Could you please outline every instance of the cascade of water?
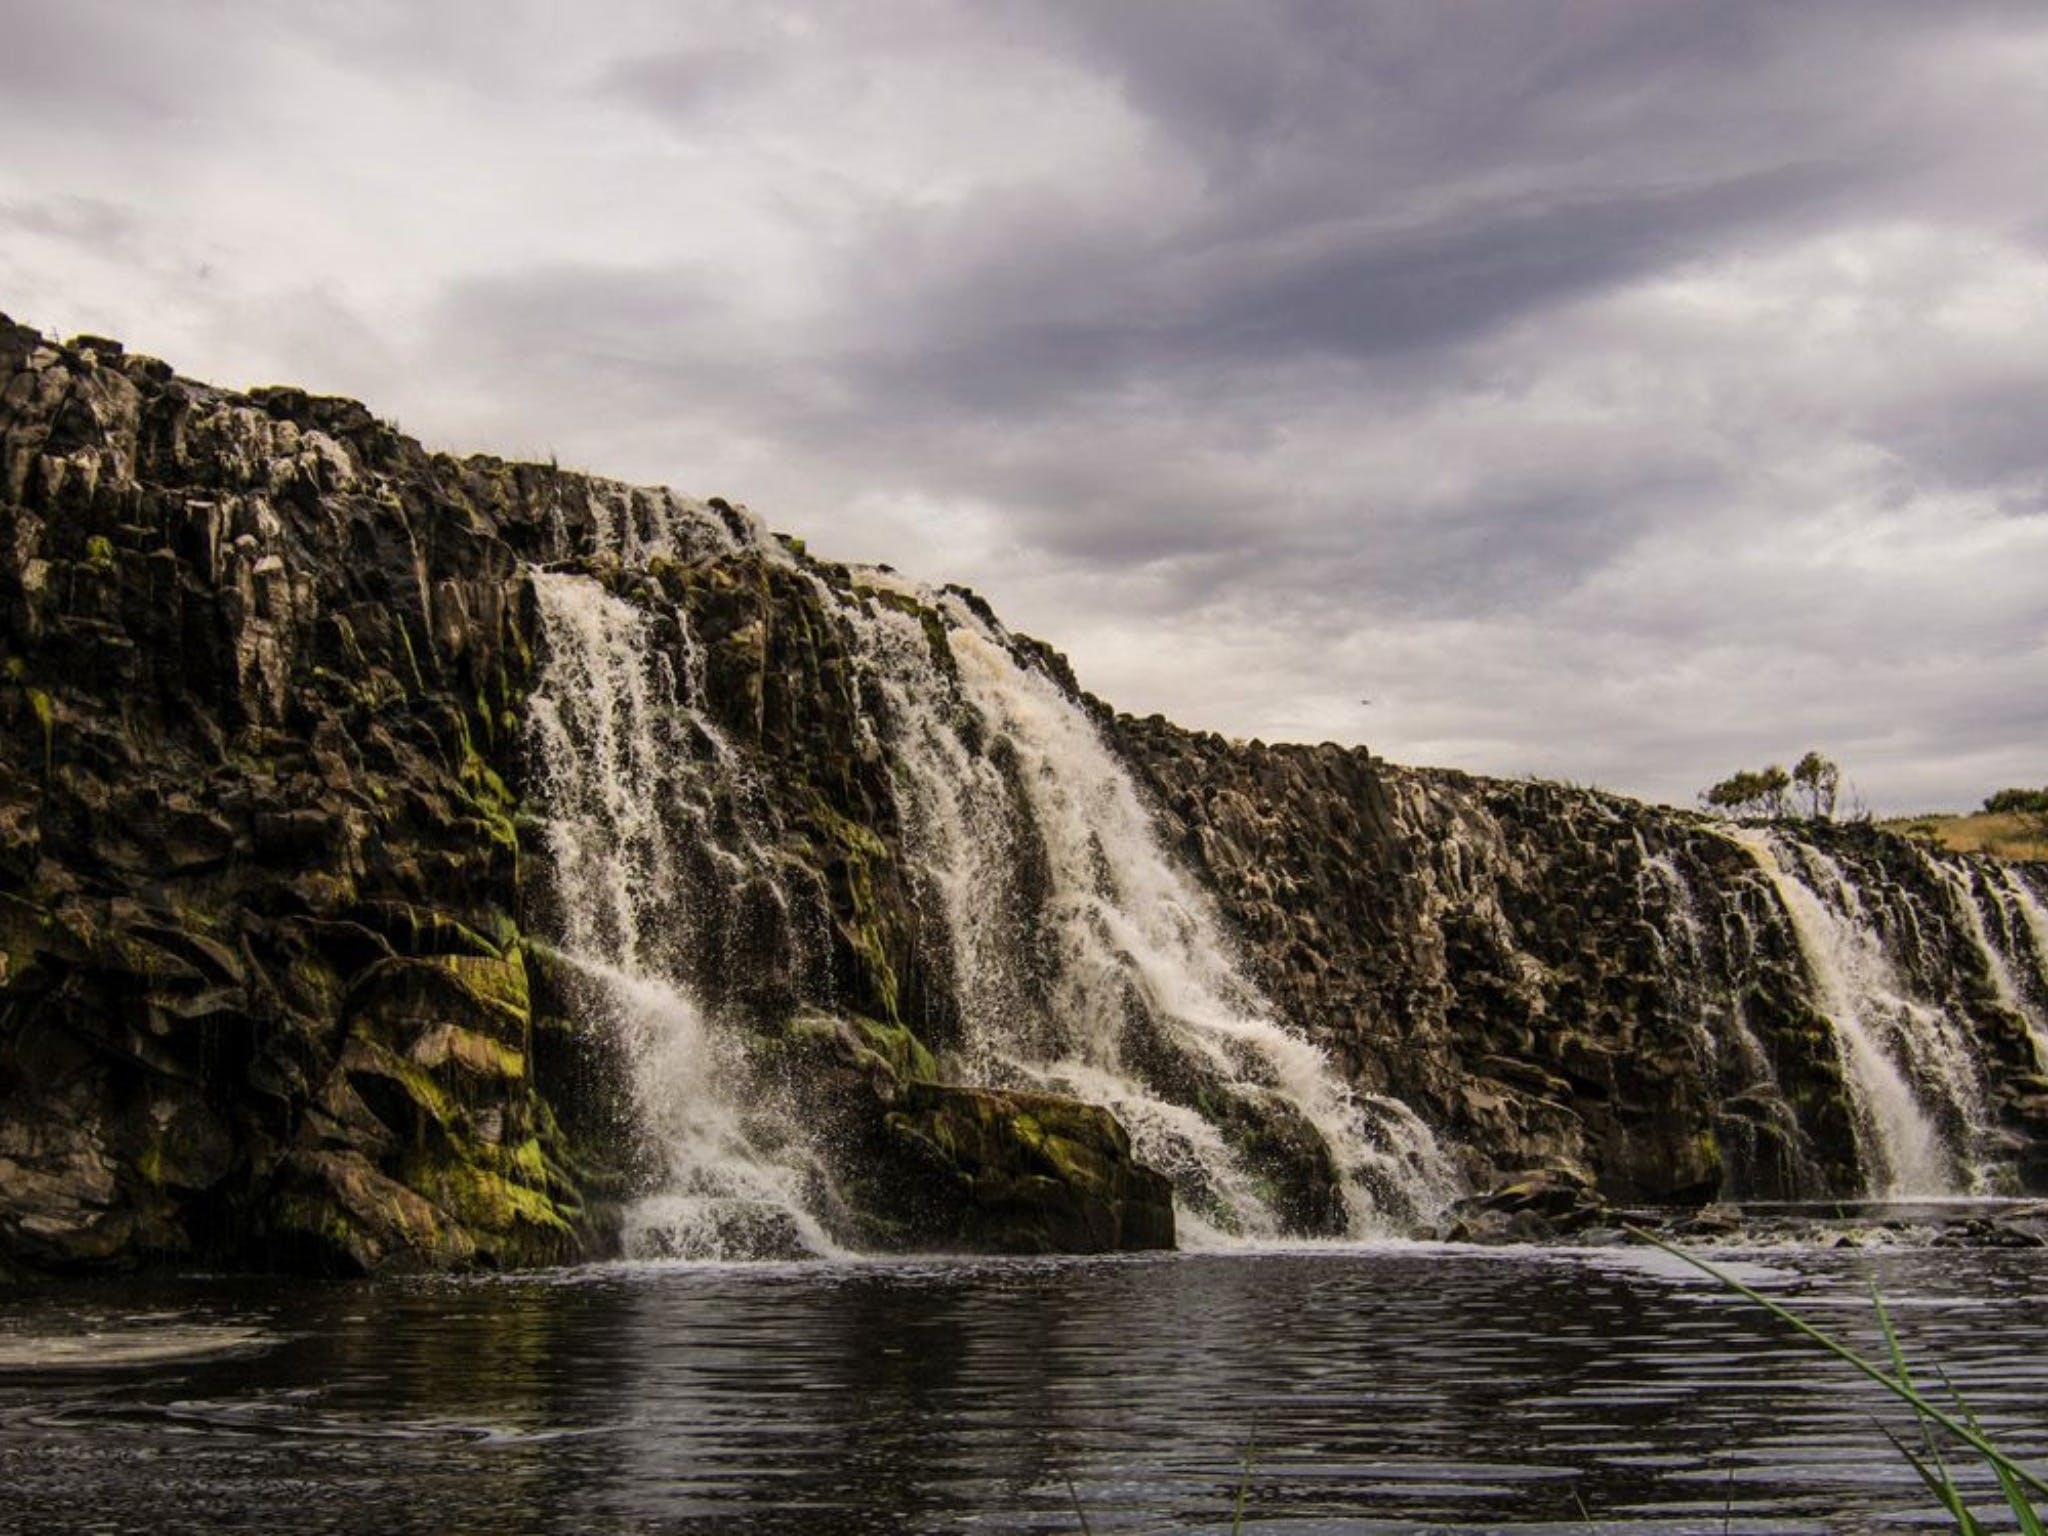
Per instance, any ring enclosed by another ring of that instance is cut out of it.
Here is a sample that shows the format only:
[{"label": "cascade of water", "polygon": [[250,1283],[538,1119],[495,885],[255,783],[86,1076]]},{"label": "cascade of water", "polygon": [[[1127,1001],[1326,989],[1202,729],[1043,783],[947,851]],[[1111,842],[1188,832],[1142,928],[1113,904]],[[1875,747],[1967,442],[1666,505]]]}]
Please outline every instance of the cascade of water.
[{"label": "cascade of water", "polygon": [[[1961,1031],[1945,1013],[1907,995],[1860,894],[1835,860],[1806,844],[1755,828],[1734,832],[1776,888],[1817,989],[1822,1012],[1830,1021],[1861,1125],[1861,1151],[1871,1174],[1871,1193],[1892,1196],[1952,1194],[1961,1183],[1974,1190],[1986,1185],[1990,1172],[1980,1158],[1989,1131],[1982,1118],[1983,1091],[1975,1062]],[[1921,1095],[1929,1097],[1957,1129],[1960,1146],[1947,1146]]]},{"label": "cascade of water", "polygon": [[688,559],[749,548],[770,556],[780,552],[753,515],[735,507],[718,513],[705,503],[681,500],[666,490],[653,490],[600,481],[585,485],[590,519],[589,546],[592,553],[612,556],[628,567],[643,567],[652,559]]},{"label": "cascade of water", "polygon": [[[1140,1157],[1175,1180],[1185,1233],[1197,1240],[1277,1236],[1307,1224],[1360,1234],[1434,1215],[1453,1193],[1448,1166],[1422,1122],[1395,1101],[1350,1096],[1317,1049],[1285,1029],[1239,972],[1207,900],[1165,853],[1135,784],[1084,710],[1044,673],[1020,665],[1001,634],[956,599],[946,598],[947,645],[941,657],[920,619],[881,600],[846,610],[887,713],[915,860],[942,916],[963,1034],[955,1057],[961,1070],[984,1081],[1037,1086],[1109,1105],[1131,1132]],[[1290,1139],[1301,1154],[1318,1141],[1334,1160],[1343,1208],[1320,1220],[1290,1208],[1270,1159]],[[936,600],[874,574],[864,578],[899,596]]]},{"label": "cascade of water", "polygon": [[[691,798],[731,751],[655,645],[647,616],[585,575],[535,571],[532,576],[545,652],[530,709],[530,732],[543,804],[561,957],[572,968],[582,1008],[611,1031],[628,1063],[638,1125],[659,1166],[652,1193],[629,1211],[623,1234],[630,1254],[720,1258],[832,1251],[830,1240],[806,1210],[805,1191],[815,1166],[802,1142],[749,1092],[742,1054],[687,989],[687,949],[691,931],[684,839],[706,835]],[[686,675],[691,647],[685,630],[682,642]]]},{"label": "cascade of water", "polygon": [[[1975,905],[1976,934],[1986,954],[2000,1001],[2017,1013],[2026,1025],[2037,1070],[2048,1070],[2048,908],[2020,871],[1999,861],[1980,866],[1983,900]],[[1996,934],[1985,921],[1987,913],[1996,918]]]},{"label": "cascade of water", "polygon": [[[1981,957],[1998,1001],[2025,1021],[2039,1055],[2048,1020],[2021,987],[2020,972],[2025,963],[2002,900],[2015,899],[2024,917],[2032,893],[2002,870],[1984,872],[1988,883],[1981,890],[1972,867],[1919,850],[1922,863],[1947,892],[1951,907]],[[2000,931],[1995,936],[1987,919],[1986,903]]]},{"label": "cascade of water", "polygon": [[[1673,996],[1691,1024],[1693,1050],[1722,1113],[1717,1126],[1728,1159],[1727,1188],[1742,1195],[1765,1189],[1788,1194],[1805,1188],[1812,1176],[1798,1153],[1803,1138],[1794,1112],[1784,1098],[1770,1054],[1753,1028],[1741,992],[1714,982],[1731,967],[1709,958],[1709,934],[1689,879],[1669,853],[1650,854],[1637,832],[1637,846],[1644,854],[1638,884],[1645,912],[1669,914],[1656,933]],[[1722,934],[1722,944],[1733,944],[1743,965],[1754,952],[1754,940],[1740,907],[1730,907],[1736,935]],[[1759,1126],[1770,1132],[1767,1139],[1758,1135]]]}]

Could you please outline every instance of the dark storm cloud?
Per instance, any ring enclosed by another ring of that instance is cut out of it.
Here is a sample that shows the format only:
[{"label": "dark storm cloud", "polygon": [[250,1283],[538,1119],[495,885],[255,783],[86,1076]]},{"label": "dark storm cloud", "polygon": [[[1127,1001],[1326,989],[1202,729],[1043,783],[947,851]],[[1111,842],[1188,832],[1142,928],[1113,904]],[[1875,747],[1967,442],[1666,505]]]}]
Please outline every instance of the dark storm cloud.
[{"label": "dark storm cloud", "polygon": [[1550,773],[1683,798],[1708,774],[1816,744],[1855,764],[1876,796],[1970,798],[2001,774],[2039,781],[2038,673],[2048,629],[2048,435],[2048,199],[2029,150],[2048,139],[2048,12],[2033,4],[1716,0],[1150,0],[668,5],[622,0],[577,17],[538,5],[59,7],[0,0],[0,125],[18,151],[0,172],[0,304],[43,322],[118,329],[182,362],[366,392],[428,436],[739,496],[824,549],[983,587],[1010,619],[1073,649],[1084,679],[1120,703],[1247,734],[1368,736],[1391,756]]}]

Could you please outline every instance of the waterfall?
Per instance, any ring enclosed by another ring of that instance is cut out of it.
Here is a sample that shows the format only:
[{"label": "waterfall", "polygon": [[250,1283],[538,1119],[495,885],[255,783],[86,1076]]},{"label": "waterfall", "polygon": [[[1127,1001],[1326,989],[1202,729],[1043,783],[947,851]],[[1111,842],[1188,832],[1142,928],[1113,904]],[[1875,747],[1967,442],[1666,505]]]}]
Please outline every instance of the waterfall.
[{"label": "waterfall", "polygon": [[1752,1024],[1742,989],[1727,986],[1725,976],[1754,963],[1755,937],[1739,905],[1723,908],[1730,927],[1719,936],[1723,953],[1734,945],[1734,958],[1716,957],[1690,880],[1669,852],[1650,853],[1638,831],[1634,839],[1642,857],[1639,897],[1652,922],[1667,913],[1665,923],[1653,929],[1680,1018],[1690,1025],[1692,1048],[1706,1081],[1715,1087],[1714,1127],[1728,1162],[1723,1187],[1751,1193],[1766,1191],[1779,1196],[1818,1189],[1820,1176],[1803,1153],[1804,1138],[1793,1109],[1786,1100],[1771,1055]]},{"label": "waterfall", "polygon": [[[845,977],[890,976],[863,1004],[887,1029],[909,1024],[953,1085],[1056,1093],[1107,1107],[1131,1134],[1137,1157],[1173,1182],[1182,1237],[1196,1244],[1384,1234],[1426,1227],[1459,1191],[1449,1161],[1423,1123],[1399,1100],[1356,1092],[1248,979],[1210,896],[1165,845],[1148,800],[1093,713],[1041,654],[964,595],[916,588],[886,572],[823,566],[765,543],[740,516],[629,497],[564,513],[563,528],[595,548],[587,567],[531,571],[543,653],[528,722],[559,977],[580,1019],[614,1039],[625,1062],[646,1190],[625,1225],[635,1252],[728,1256],[827,1252],[856,1225],[833,1180],[858,1169],[766,1071],[804,1012],[830,1017]],[[1788,1090],[1778,1082],[1780,1028],[1804,1029],[1807,1004],[1771,992],[1752,1022],[1759,968],[1797,952],[1833,1051],[1870,1193],[1920,1196],[1993,1190],[2011,1181],[2013,1136],[1994,1122],[1987,1086],[1992,1048],[2048,1062],[2048,913],[2028,871],[1987,861],[1893,855],[1784,828],[1733,833],[1777,897],[1743,874],[1724,891],[1686,846],[1609,816],[1575,848],[1614,847],[1593,933],[1630,967],[1676,1057],[1681,1108],[1721,1141],[1731,1190],[1811,1191],[1829,1178],[1803,1104],[1813,1066]],[[1562,983],[1521,941],[1496,888],[1540,868],[1525,850],[1467,844],[1458,821],[1437,845],[1439,896],[1494,935],[1469,961],[1540,1001]],[[837,918],[820,868],[820,817],[860,834],[892,904],[879,961],[817,926]],[[795,656],[809,684],[769,676]]]},{"label": "waterfall", "polygon": [[531,574],[545,651],[530,709],[529,730],[544,813],[559,956],[585,1018],[605,1029],[627,1064],[637,1130],[655,1159],[650,1192],[628,1211],[622,1236],[629,1255],[727,1258],[835,1251],[808,1207],[817,1164],[793,1128],[754,1092],[734,1032],[721,1028],[689,988],[689,953],[700,920],[685,871],[692,849],[710,846],[704,791],[733,751],[683,685],[694,649],[685,628],[679,638],[683,670],[656,645],[650,617],[587,575],[537,570]]},{"label": "waterfall", "polygon": [[[909,874],[931,911],[918,964],[943,979],[958,1037],[943,1042],[943,1074],[962,1084],[1054,1092],[1107,1106],[1131,1132],[1137,1156],[1174,1181],[1184,1237],[1197,1243],[1387,1233],[1430,1221],[1455,1191],[1448,1164],[1424,1125],[1398,1101],[1350,1094],[1317,1048],[1285,1028],[1240,972],[1207,898],[1165,853],[1135,783],[1081,706],[963,603],[864,573],[857,592],[810,577],[818,608],[843,630],[881,719],[858,722],[864,742],[891,761]],[[748,1029],[707,997],[706,941],[734,890],[750,881],[780,894],[777,836],[749,816],[759,769],[706,710],[703,652],[681,607],[652,596],[632,601],[585,571],[535,570],[531,575],[544,648],[529,723],[559,955],[576,1008],[615,1042],[628,1068],[633,1123],[645,1151],[646,1190],[625,1221],[629,1252],[713,1257],[833,1251],[823,1213],[835,1199],[820,1151],[750,1067]],[[701,549],[706,536],[612,507],[595,527],[603,569],[631,573],[620,557]],[[830,997],[825,955],[797,953],[793,996]]]},{"label": "waterfall", "polygon": [[1969,873],[1923,852],[1948,889],[1985,962],[1998,1002],[2024,1021],[2037,1071],[2048,1070],[2048,910],[2020,872],[2005,864],[1990,862],[1969,868]]},{"label": "waterfall", "polygon": [[1889,954],[1884,936],[1853,880],[1823,851],[1790,837],[1754,829],[1734,833],[1778,891],[1818,994],[1816,1003],[1831,1025],[1859,1122],[1860,1146],[1873,1195],[1931,1196],[1984,1190],[1993,1176],[1984,1151],[1991,1138],[1984,1116],[1984,1085],[1970,1042],[1949,1011],[1911,996]]},{"label": "waterfall", "polygon": [[[889,743],[922,884],[940,913],[961,1030],[949,1061],[970,1080],[1045,1089],[1108,1105],[1132,1134],[1139,1157],[1174,1180],[1184,1234],[1206,1243],[1314,1232],[1360,1235],[1408,1227],[1439,1212],[1453,1191],[1447,1164],[1423,1124],[1397,1101],[1351,1095],[1317,1047],[1287,1030],[1242,975],[1206,897],[1166,853],[1131,774],[1109,749],[1086,710],[1040,669],[1022,664],[999,629],[965,605],[865,572],[871,600],[848,610],[873,684],[887,705]],[[1334,1162],[1334,1201],[1279,1188],[1323,1156]],[[943,649],[913,608],[936,604],[945,620]]]}]

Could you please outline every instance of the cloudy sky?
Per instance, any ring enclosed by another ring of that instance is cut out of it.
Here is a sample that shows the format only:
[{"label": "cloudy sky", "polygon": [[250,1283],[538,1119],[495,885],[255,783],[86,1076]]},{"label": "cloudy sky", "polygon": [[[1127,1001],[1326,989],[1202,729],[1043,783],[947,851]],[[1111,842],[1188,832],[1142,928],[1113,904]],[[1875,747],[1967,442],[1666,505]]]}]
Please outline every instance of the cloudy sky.
[{"label": "cloudy sky", "polygon": [[1726,771],[1820,747],[1881,811],[1971,805],[1994,787],[2048,779],[2048,5],[1866,0],[825,0],[582,4],[0,0],[0,310],[49,330],[108,332],[217,383],[288,381],[359,397],[433,445],[531,456],[742,501],[824,553],[978,587],[1011,622],[1067,649],[1087,686],[1125,708],[1250,737],[1361,741],[1394,760],[1555,777],[1681,802]]}]

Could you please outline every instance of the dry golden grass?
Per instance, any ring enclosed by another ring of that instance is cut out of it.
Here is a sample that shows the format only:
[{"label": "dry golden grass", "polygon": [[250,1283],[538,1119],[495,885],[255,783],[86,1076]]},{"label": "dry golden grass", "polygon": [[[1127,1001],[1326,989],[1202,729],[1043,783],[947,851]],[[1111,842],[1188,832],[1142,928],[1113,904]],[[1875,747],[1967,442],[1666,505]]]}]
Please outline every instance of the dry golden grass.
[{"label": "dry golden grass", "polygon": [[2048,859],[2048,840],[2043,840],[2022,815],[1981,813],[1966,814],[1943,813],[1885,819],[1881,824],[1888,829],[1957,852],[1980,852],[2011,859]]}]

